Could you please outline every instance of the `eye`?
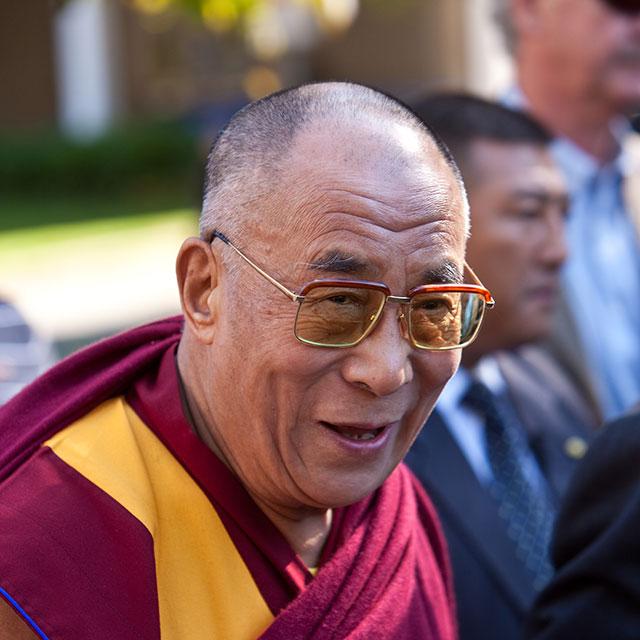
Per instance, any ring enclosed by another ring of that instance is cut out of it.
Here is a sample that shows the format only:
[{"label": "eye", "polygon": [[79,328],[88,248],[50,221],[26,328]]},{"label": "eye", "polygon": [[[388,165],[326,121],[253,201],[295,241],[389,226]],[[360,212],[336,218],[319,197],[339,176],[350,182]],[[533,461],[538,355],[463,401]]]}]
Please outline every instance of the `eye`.
[{"label": "eye", "polygon": [[419,307],[425,310],[430,311],[437,311],[451,308],[447,301],[443,299],[430,299],[420,303]]},{"label": "eye", "polygon": [[414,300],[414,309],[421,310],[430,314],[450,312],[453,308],[453,302],[450,295],[436,295],[432,294],[429,296],[422,299]]},{"label": "eye", "polygon": [[371,297],[365,290],[330,287],[318,287],[310,292],[306,299],[307,304],[312,304],[318,306],[327,307],[329,306],[337,308],[358,308],[367,305]]},{"label": "eye", "polygon": [[542,218],[544,215],[544,210],[536,207],[524,207],[517,209],[513,210],[511,215],[515,218],[525,221],[533,221]]},{"label": "eye", "polygon": [[529,209],[521,212],[521,217],[528,220],[540,219],[544,216],[544,212],[538,209]]},{"label": "eye", "polygon": [[330,296],[324,299],[327,302],[331,302],[337,305],[342,306],[349,304],[360,304],[360,301],[353,296],[345,294],[338,294]]}]

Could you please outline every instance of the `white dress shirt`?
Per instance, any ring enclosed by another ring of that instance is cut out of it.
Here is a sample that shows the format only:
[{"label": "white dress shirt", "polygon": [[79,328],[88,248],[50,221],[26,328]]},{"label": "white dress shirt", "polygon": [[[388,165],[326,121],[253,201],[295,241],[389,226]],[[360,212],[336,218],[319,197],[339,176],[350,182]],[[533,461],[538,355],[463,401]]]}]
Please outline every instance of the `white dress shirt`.
[{"label": "white dress shirt", "polygon": [[[473,410],[465,406],[462,401],[472,381],[472,377],[485,384],[496,397],[502,410],[524,435],[524,429],[506,395],[507,387],[496,360],[490,356],[485,356],[471,372],[461,367],[447,384],[438,400],[436,407],[457,444],[480,483],[486,488],[494,479],[487,452],[483,418]],[[532,451],[527,448],[521,455],[520,463],[523,473],[532,486],[538,490],[548,491],[547,483]]]}]

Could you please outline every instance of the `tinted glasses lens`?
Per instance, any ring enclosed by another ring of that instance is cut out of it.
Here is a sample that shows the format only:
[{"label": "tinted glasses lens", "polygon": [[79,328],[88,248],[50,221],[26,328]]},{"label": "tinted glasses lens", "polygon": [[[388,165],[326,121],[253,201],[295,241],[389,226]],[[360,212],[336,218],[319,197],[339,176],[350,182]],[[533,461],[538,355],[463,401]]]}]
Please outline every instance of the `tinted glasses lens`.
[{"label": "tinted glasses lens", "polygon": [[365,288],[334,286],[320,286],[309,290],[303,302],[299,305],[295,327],[295,334],[298,339],[309,344],[328,346],[352,346],[370,331],[379,316],[385,301],[385,294],[381,291]]},{"label": "tinted glasses lens", "polygon": [[409,314],[409,335],[416,346],[426,349],[446,349],[457,348],[469,344],[477,334],[484,312],[484,299],[482,295],[471,292],[432,292],[420,293],[412,297]]},{"label": "tinted glasses lens", "polygon": [[605,4],[614,10],[622,13],[626,13],[632,15],[640,13],[640,0],[603,0]]}]

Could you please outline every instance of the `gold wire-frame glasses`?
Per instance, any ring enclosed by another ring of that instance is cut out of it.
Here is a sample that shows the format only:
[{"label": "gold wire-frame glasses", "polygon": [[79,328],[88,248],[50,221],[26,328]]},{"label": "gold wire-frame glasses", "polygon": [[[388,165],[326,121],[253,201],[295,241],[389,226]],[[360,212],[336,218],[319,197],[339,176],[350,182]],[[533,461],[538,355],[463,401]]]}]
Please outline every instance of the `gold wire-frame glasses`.
[{"label": "gold wire-frame glasses", "polygon": [[471,343],[477,335],[486,309],[494,307],[494,299],[465,261],[464,265],[476,284],[440,284],[420,285],[409,290],[406,296],[394,296],[386,284],[359,280],[317,279],[304,284],[297,295],[267,273],[249,258],[222,233],[214,231],[211,242],[217,237],[231,248],[250,266],[290,299],[298,304],[294,327],[294,335],[300,341],[311,346],[328,347],[346,347],[355,346],[371,333],[379,320],[388,301],[402,305],[398,317],[402,334],[415,348],[426,350],[447,350],[465,347]]}]

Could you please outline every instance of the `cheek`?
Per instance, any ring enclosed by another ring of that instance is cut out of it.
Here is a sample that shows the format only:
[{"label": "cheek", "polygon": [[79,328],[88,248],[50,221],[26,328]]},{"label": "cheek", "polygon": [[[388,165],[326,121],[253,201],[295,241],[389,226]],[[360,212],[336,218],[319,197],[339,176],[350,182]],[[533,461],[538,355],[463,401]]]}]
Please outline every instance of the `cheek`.
[{"label": "cheek", "polygon": [[[417,382],[417,390],[423,400],[429,401],[437,399],[441,389],[457,370],[460,362],[462,352],[461,348],[453,350],[436,352],[428,352],[418,355],[417,361],[414,365],[414,370],[417,374],[414,378],[414,382]],[[425,394],[425,390],[434,390],[430,393]]]},{"label": "cheek", "polygon": [[523,254],[527,249],[507,239],[494,238],[486,245],[479,243],[470,248],[468,255],[468,261],[482,282],[490,291],[496,300],[503,298],[510,290],[514,281],[518,280],[523,271],[523,265],[526,261]]}]

